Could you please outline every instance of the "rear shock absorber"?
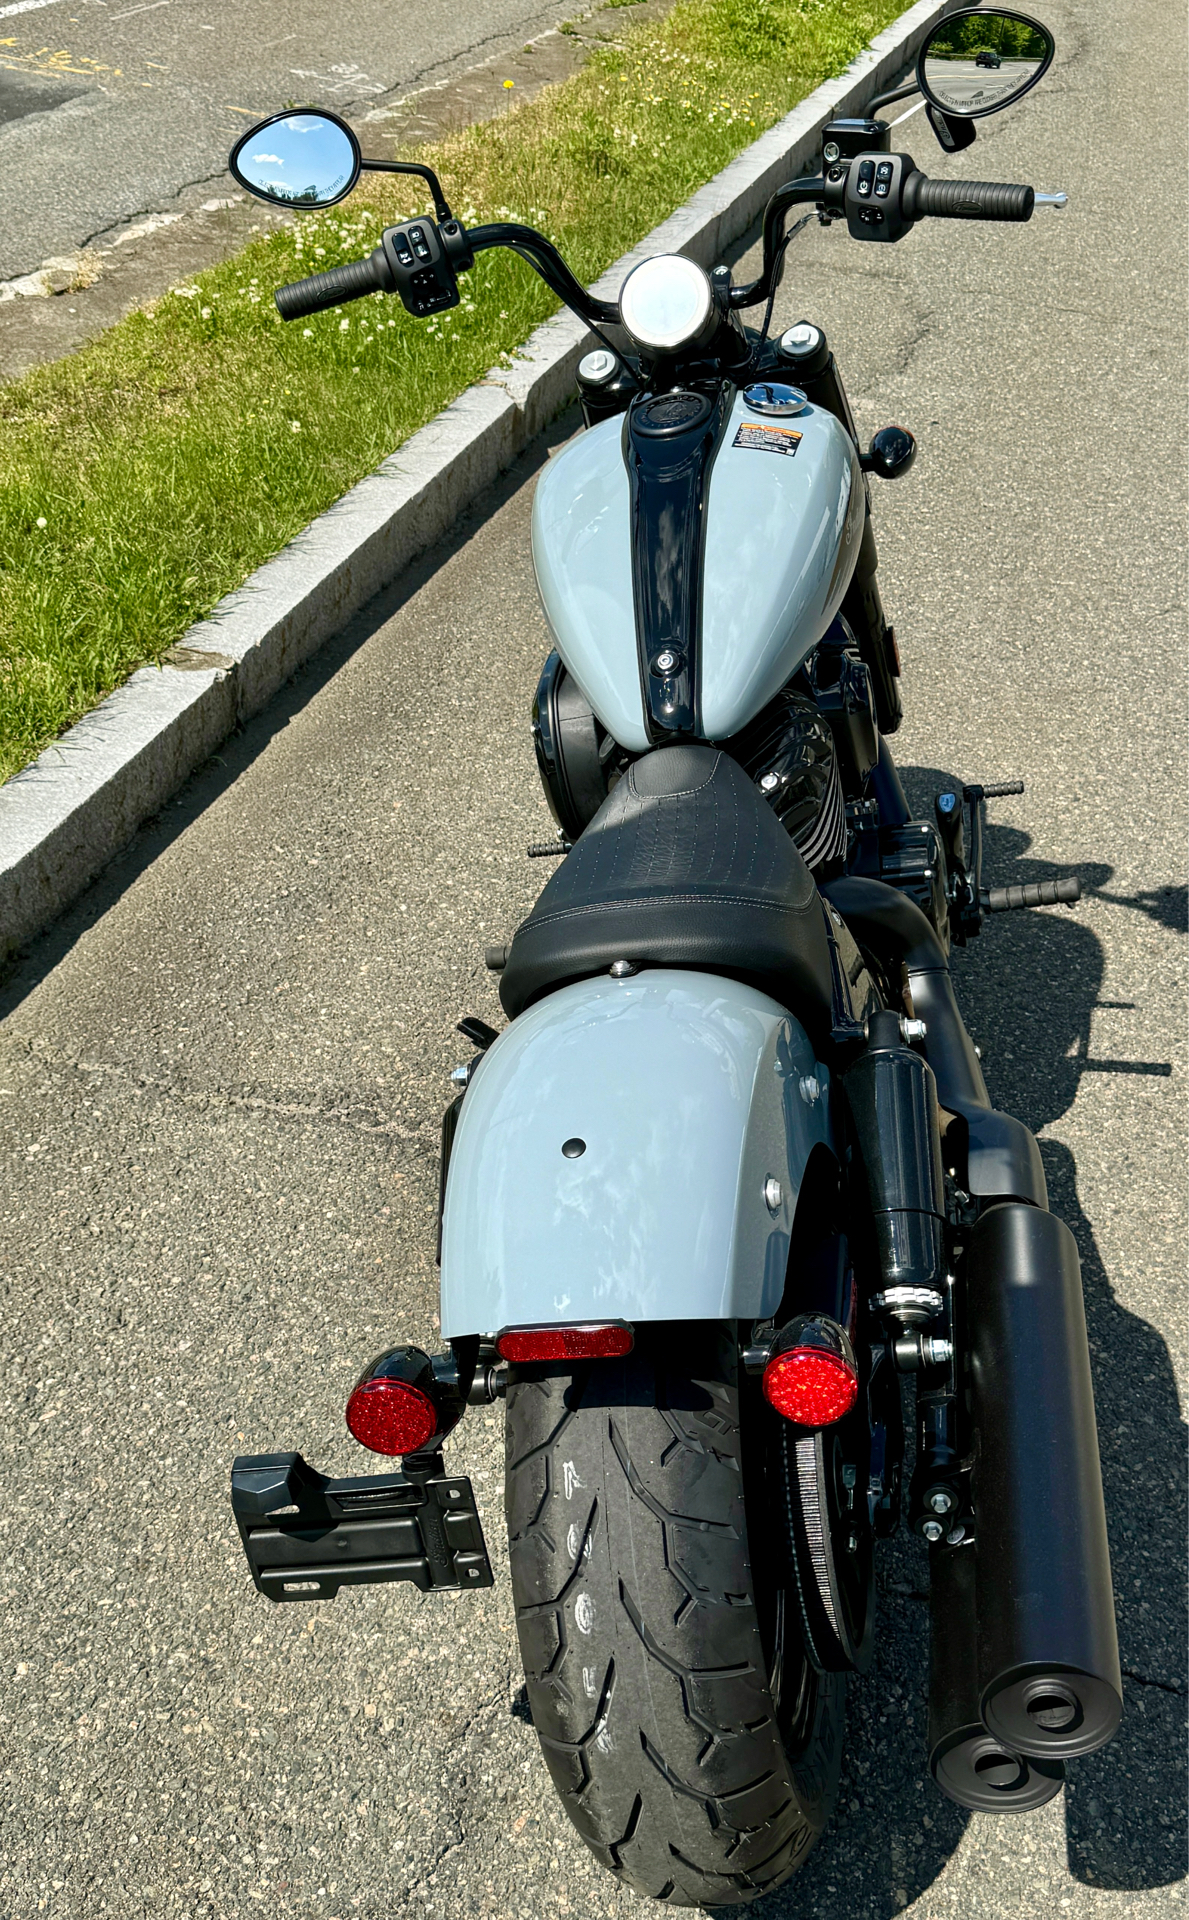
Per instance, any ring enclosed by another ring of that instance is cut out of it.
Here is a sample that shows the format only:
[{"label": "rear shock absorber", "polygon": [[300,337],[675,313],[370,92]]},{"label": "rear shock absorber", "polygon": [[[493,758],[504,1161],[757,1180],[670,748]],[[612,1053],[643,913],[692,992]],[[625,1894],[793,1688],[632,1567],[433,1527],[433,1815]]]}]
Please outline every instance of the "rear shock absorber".
[{"label": "rear shock absorber", "polygon": [[869,1304],[885,1328],[889,1352],[898,1371],[917,1375],[917,1463],[910,1488],[909,1523],[930,1542],[962,1536],[969,1524],[962,1468],[961,1402],[953,1285],[946,1258],[944,1192],[936,1087],[929,1063],[906,1043],[915,1026],[888,1009],[869,1017],[867,1049],[843,1077],[866,1174],[882,1283]]}]

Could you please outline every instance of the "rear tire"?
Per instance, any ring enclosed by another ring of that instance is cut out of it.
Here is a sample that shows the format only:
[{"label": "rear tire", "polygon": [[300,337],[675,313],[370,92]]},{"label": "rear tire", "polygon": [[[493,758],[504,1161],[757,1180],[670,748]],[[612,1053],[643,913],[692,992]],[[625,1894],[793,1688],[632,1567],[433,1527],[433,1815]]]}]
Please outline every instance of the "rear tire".
[{"label": "rear tire", "polygon": [[748,1551],[748,1506],[761,1550],[772,1525],[763,1495],[764,1420],[767,1412],[749,1380],[740,1392],[737,1342],[716,1324],[644,1328],[633,1355],[569,1370],[541,1368],[508,1386],[506,1498],[518,1632],[533,1719],[552,1778],[571,1820],[600,1861],[632,1889],[678,1906],[743,1904],[775,1889],[800,1865],[832,1811],[841,1759],[844,1677],[815,1671],[804,1652],[795,1597],[778,1588],[765,1551]]}]

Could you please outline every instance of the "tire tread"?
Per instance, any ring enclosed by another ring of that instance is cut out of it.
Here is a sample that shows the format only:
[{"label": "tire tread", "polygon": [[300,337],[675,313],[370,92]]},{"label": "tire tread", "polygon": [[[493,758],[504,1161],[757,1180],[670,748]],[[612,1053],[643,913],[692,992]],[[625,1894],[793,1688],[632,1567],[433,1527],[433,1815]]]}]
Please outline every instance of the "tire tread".
[{"label": "tire tread", "polygon": [[794,1763],[784,1751],[768,1687],[748,1554],[735,1348],[723,1330],[672,1329],[624,1360],[514,1381],[508,1392],[506,1490],[514,1599],[529,1702],[544,1757],[567,1812],[584,1840],[609,1871],[634,1890],[674,1905],[709,1906],[744,1903],[776,1888],[802,1861],[831,1811],[840,1755],[841,1686],[821,1681],[812,1736]]}]

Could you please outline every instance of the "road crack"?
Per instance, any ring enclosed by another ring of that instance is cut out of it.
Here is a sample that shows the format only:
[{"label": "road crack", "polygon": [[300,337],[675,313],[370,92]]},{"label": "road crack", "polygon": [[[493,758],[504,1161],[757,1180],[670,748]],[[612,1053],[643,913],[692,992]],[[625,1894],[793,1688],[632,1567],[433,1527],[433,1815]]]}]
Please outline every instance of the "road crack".
[{"label": "road crack", "polygon": [[1131,1669],[1121,1668],[1123,1677],[1143,1686],[1152,1688],[1179,1697],[1185,1697],[1189,1690],[1184,1685],[1171,1683],[1145,1676]]},{"label": "road crack", "polygon": [[359,1101],[296,1097],[290,1099],[245,1091],[189,1089],[172,1080],[147,1073],[138,1073],[122,1064],[67,1057],[33,1041],[21,1043],[27,1056],[55,1074],[82,1080],[89,1076],[120,1082],[132,1091],[157,1095],[191,1111],[219,1110],[257,1112],[281,1119],[313,1120],[365,1135],[386,1137],[436,1156],[438,1149],[438,1122],[428,1120],[415,1127],[407,1126],[400,1118]]}]

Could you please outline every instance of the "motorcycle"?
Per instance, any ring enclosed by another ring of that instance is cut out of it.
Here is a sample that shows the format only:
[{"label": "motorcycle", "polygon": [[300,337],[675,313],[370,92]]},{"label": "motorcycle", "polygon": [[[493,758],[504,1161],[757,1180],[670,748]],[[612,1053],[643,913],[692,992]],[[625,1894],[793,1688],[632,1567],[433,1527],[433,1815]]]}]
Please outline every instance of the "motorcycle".
[{"label": "motorcycle", "polygon": [[[628,1887],[680,1906],[741,1904],[771,1891],[799,1866],[835,1808],[847,1676],[873,1659],[876,1547],[904,1522],[928,1545],[931,1600],[929,1771],[962,1807],[1012,1814],[1058,1793],[1067,1761],[1107,1742],[1121,1718],[1121,1683],[1078,1256],[1070,1230],[1049,1212],[1040,1152],[1024,1124],[994,1108],[953,990],[947,957],[1000,912],[1077,900],[1077,881],[989,889],[981,874],[986,803],[1020,782],[940,791],[929,819],[913,819],[888,743],[902,720],[899,658],[878,585],[869,482],[893,480],[913,463],[913,436],[888,426],[863,451],[823,327],[806,320],[770,340],[773,302],[791,234],[813,218],[861,243],[899,243],[922,218],[1023,222],[1066,199],[1028,186],[928,179],[878,111],[919,90],[943,148],[969,146],[978,119],[1027,93],[1052,61],[1052,34],[1024,16],[966,8],[935,29],[910,80],[823,130],[820,171],[779,188],[764,213],[762,271],[749,285],[675,255],[636,265],[613,303],[588,294],[545,235],[517,222],[463,227],[428,167],[363,160],[350,127],[326,112],[283,113],[251,130],[231,156],[236,180],[274,205],[329,207],[369,168],[422,175],[436,211],[387,228],[373,254],[276,292],[287,320],[383,291],[421,318],[449,308],[480,251],[511,247],[589,327],[597,343],[577,369],[585,427],[549,464],[536,486],[531,546],[553,641],[532,708],[536,757],[558,840],[529,851],[561,860],[510,943],[486,951],[509,1024],[458,1023],[474,1050],[443,1120],[440,1213],[442,1353],[394,1344],[365,1367],[346,1404],[349,1431],[398,1471],[332,1481],[291,1452],[235,1460],[233,1506],[256,1588],[278,1603],[331,1597],[347,1585],[411,1579],[425,1592],[489,1587],[492,1572],[470,1482],[446,1471],[440,1448],[471,1406],[504,1399],[511,1578],[531,1717],[562,1805],[594,1854]],[[995,42],[1012,56],[993,105],[976,105],[979,47]],[[916,1463],[903,1486],[907,1390],[911,1389]]]}]

